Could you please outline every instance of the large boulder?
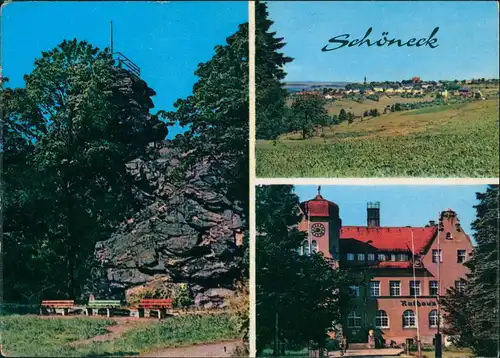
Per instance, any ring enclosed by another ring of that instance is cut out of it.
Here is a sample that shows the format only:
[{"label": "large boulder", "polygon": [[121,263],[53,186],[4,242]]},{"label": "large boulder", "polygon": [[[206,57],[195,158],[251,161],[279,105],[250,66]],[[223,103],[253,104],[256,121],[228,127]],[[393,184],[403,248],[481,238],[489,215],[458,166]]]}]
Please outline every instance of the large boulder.
[{"label": "large boulder", "polygon": [[143,204],[143,208],[121,224],[108,240],[97,243],[95,253],[105,272],[106,291],[115,297],[122,296],[138,287],[142,288],[160,282],[167,284],[188,283],[197,306],[208,307],[222,306],[231,291],[234,280],[239,275],[242,252],[237,237],[241,235],[245,223],[239,203],[232,203],[221,190],[214,189],[217,178],[211,176],[207,162],[200,160],[199,164],[179,178],[176,169],[184,156],[196,153],[179,153],[168,141],[160,148],[156,149],[150,159],[137,159],[126,165],[137,185],[137,196]]}]

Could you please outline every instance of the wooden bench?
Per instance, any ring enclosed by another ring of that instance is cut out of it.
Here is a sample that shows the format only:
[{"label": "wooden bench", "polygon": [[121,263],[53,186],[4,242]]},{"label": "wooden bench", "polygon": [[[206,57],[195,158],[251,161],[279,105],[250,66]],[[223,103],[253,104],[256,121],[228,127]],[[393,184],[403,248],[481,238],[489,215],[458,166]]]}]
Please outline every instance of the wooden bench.
[{"label": "wooden bench", "polygon": [[68,314],[69,307],[70,308],[74,306],[74,300],[43,300],[41,304],[40,313],[41,314],[43,314],[43,309],[52,309],[57,312],[57,309],[62,309],[62,315],[64,316]]},{"label": "wooden bench", "polygon": [[139,317],[150,317],[150,311],[154,311],[158,312],[158,318],[160,319],[166,317],[167,309],[172,309],[173,300],[170,298],[166,299],[141,299],[139,305]]},{"label": "wooden bench", "polygon": [[106,309],[107,316],[110,317],[111,315],[111,309],[120,307],[121,305],[121,301],[119,300],[92,300],[94,301],[89,301],[86,308],[86,315],[98,315],[99,313],[99,309]]}]

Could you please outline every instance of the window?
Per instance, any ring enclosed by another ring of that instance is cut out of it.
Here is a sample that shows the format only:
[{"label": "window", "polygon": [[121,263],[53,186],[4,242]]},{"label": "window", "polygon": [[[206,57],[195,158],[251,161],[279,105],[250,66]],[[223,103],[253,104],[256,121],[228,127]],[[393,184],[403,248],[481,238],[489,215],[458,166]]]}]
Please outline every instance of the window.
[{"label": "window", "polygon": [[442,259],[442,255],[441,250],[432,249],[432,261],[433,263],[437,263],[439,258],[439,262],[443,262]]},{"label": "window", "polygon": [[354,285],[349,287],[349,292],[350,296],[356,296],[356,297],[360,295],[360,290],[359,285]]},{"label": "window", "polygon": [[463,293],[465,290],[465,286],[466,282],[463,280],[458,280],[460,281],[455,281],[455,287],[458,291],[459,292]]},{"label": "window", "polygon": [[347,253],[347,260],[349,261],[353,261],[354,259],[354,254],[352,253]]},{"label": "window", "polygon": [[351,328],[357,328],[361,327],[361,316],[355,311],[350,313],[349,314],[347,318],[347,326]]},{"label": "window", "polygon": [[318,250],[318,245],[316,240],[313,240],[312,243],[311,247],[312,253],[316,253]]},{"label": "window", "polygon": [[399,254],[398,257],[398,261],[407,261],[408,259],[406,254]]},{"label": "window", "polygon": [[410,281],[410,295],[413,296],[420,296],[420,281]]},{"label": "window", "polygon": [[381,261],[385,261],[386,259],[386,255],[384,254],[378,254],[378,260]]},{"label": "window", "polygon": [[429,294],[432,296],[437,296],[439,292],[439,285],[438,281],[430,281],[429,284]]},{"label": "window", "polygon": [[395,254],[391,254],[390,257],[391,257],[391,261],[396,261],[396,255]]},{"label": "window", "polygon": [[378,281],[371,281],[370,284],[370,296],[374,297],[379,296],[380,296],[380,282]]},{"label": "window", "polygon": [[304,241],[302,246],[303,250],[303,254],[305,255],[309,255],[309,245],[308,241]]},{"label": "window", "polygon": [[429,327],[433,327],[434,328],[438,326],[439,317],[438,312],[437,310],[432,310],[429,314]]},{"label": "window", "polygon": [[401,294],[400,281],[390,281],[390,296],[400,296]]},{"label": "window", "polygon": [[360,261],[364,261],[365,259],[365,255],[362,253],[358,253],[357,256],[357,260]]},{"label": "window", "polygon": [[375,327],[378,328],[389,328],[389,319],[387,313],[383,310],[378,310],[375,317]]},{"label": "window", "polygon": [[413,328],[416,326],[415,315],[413,311],[409,310],[408,310],[404,312],[402,317],[403,321],[403,328]]},{"label": "window", "polygon": [[368,254],[367,257],[368,261],[375,261],[375,254]]},{"label": "window", "polygon": [[457,263],[462,263],[466,261],[466,250],[457,250]]},{"label": "window", "polygon": [[447,232],[446,235],[446,240],[451,240],[452,238],[452,236],[450,232]]}]

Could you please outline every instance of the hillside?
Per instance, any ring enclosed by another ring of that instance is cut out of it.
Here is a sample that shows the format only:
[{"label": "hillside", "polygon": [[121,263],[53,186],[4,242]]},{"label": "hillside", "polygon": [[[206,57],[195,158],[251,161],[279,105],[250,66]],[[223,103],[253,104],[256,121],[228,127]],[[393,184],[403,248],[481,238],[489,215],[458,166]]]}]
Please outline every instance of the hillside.
[{"label": "hillside", "polygon": [[362,177],[393,176],[496,177],[498,173],[498,103],[496,99],[453,104],[392,113],[378,117],[355,121],[351,125],[346,122],[323,129],[323,138],[317,137],[306,140],[298,140],[299,134],[290,133],[282,136],[278,141],[256,141],[257,175],[261,177]]}]

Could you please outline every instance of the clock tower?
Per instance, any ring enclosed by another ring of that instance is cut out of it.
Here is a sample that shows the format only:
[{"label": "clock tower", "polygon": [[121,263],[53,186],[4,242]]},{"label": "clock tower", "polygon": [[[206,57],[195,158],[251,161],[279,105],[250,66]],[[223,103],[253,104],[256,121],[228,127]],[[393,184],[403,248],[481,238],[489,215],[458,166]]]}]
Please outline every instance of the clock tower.
[{"label": "clock tower", "polygon": [[300,226],[301,229],[308,232],[307,240],[303,245],[300,251],[304,254],[311,252],[322,252],[325,258],[332,259],[338,263],[339,257],[339,253],[341,221],[339,214],[339,206],[333,202],[326,200],[321,196],[320,187],[318,187],[318,193],[314,199],[300,203],[300,207],[304,215],[304,219]]}]

